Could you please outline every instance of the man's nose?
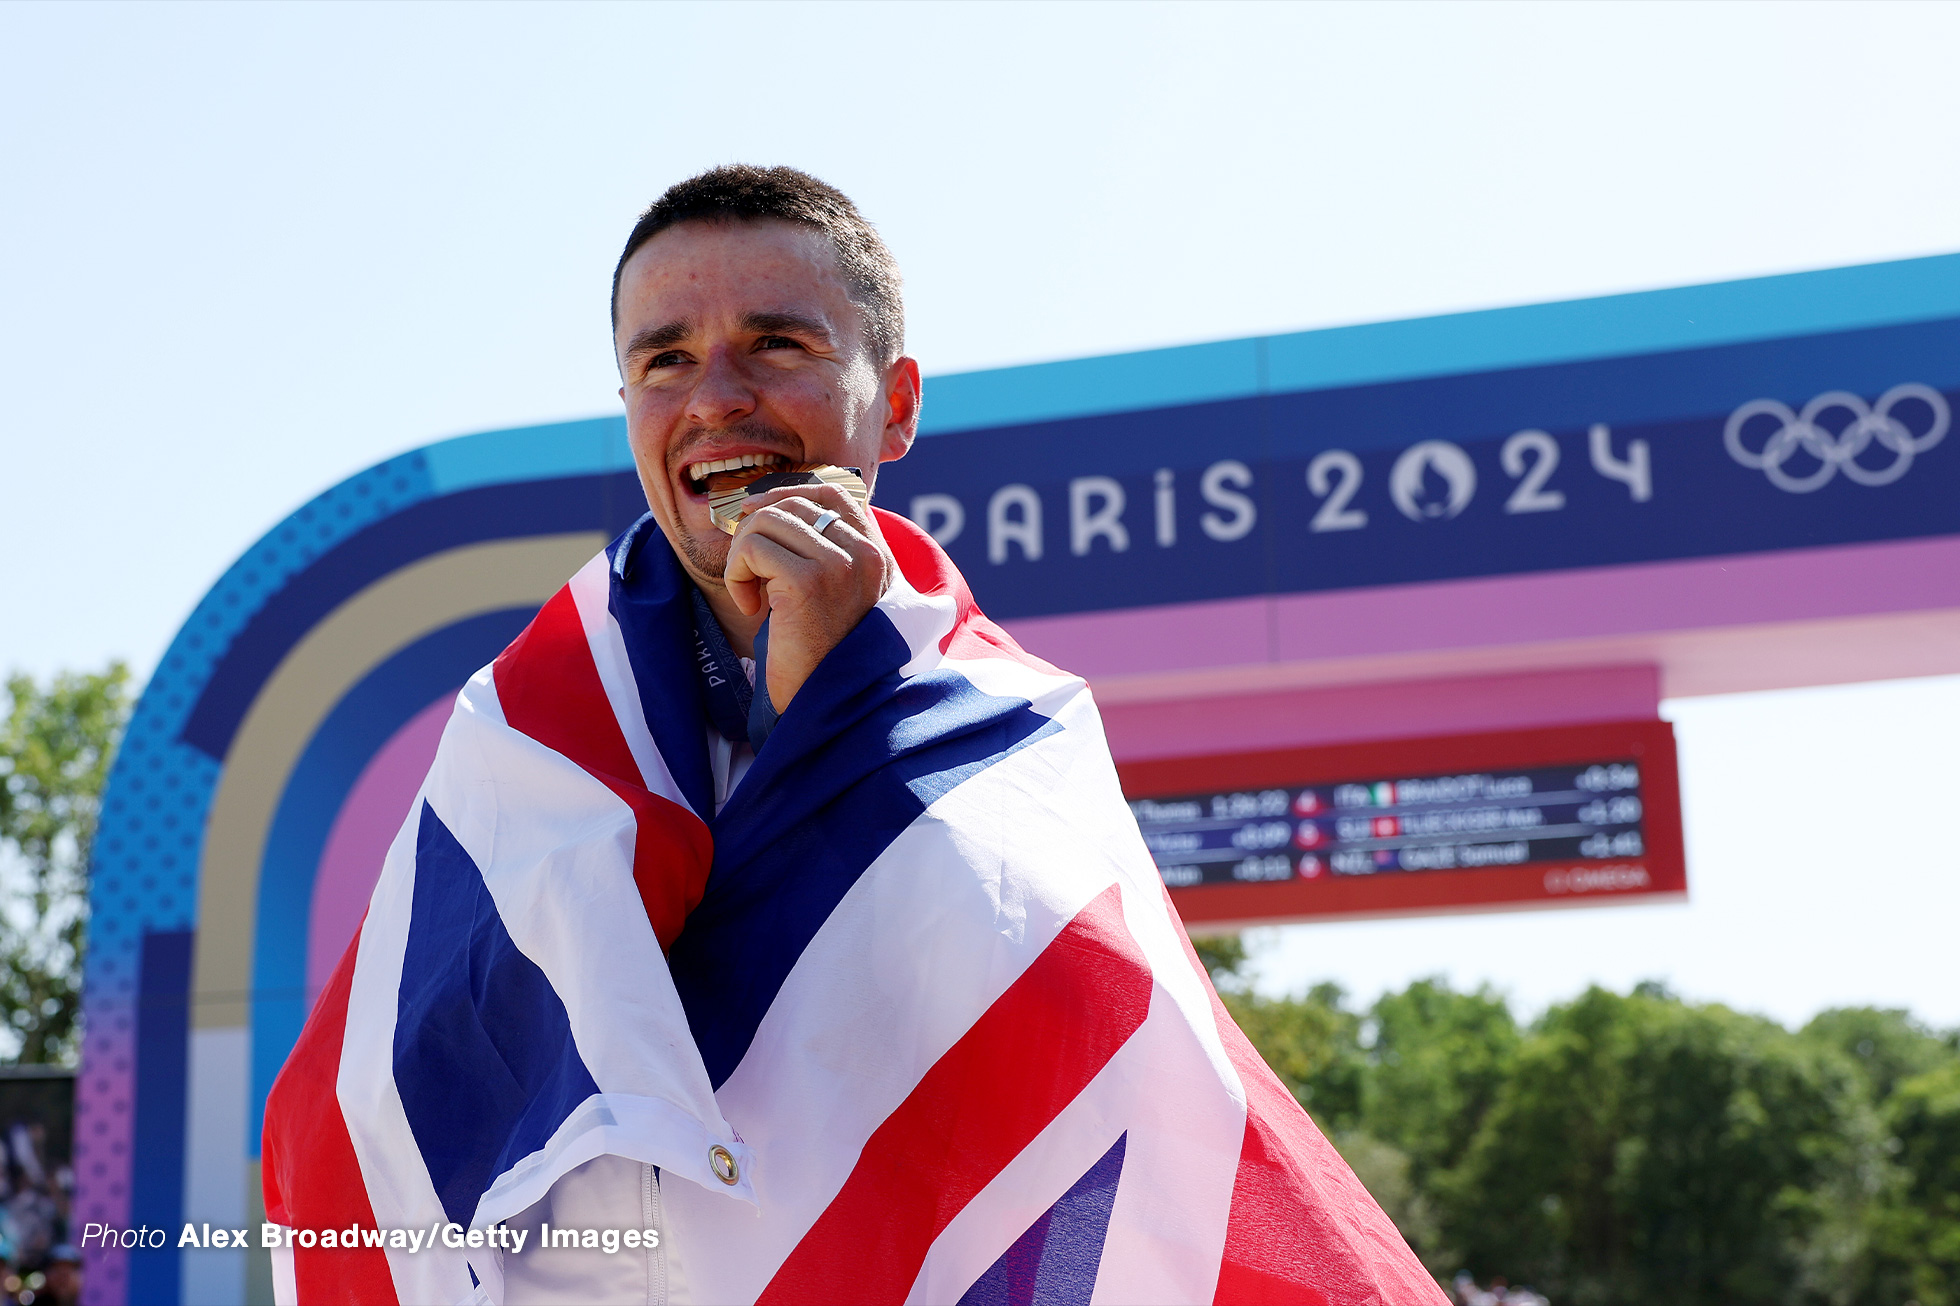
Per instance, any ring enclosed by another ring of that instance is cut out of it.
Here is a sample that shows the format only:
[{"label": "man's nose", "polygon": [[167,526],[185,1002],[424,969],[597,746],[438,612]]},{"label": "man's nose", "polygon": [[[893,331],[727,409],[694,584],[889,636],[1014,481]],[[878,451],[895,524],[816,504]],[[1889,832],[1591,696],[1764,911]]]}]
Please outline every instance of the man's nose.
[{"label": "man's nose", "polygon": [[738,359],[728,349],[713,349],[705,358],[688,401],[687,418],[695,425],[710,429],[721,428],[750,415],[756,407],[756,396]]}]

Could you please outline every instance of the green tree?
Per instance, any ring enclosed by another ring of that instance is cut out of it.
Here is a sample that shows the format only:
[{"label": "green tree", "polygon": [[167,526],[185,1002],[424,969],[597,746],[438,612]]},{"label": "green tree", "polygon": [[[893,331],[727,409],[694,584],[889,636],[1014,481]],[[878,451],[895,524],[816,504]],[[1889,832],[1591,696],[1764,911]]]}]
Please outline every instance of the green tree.
[{"label": "green tree", "polygon": [[1228,992],[1221,995],[1233,1017],[1284,1085],[1305,1106],[1323,1130],[1337,1136],[1359,1127],[1366,1062],[1360,1042],[1361,1016],[1347,1008],[1343,991],[1334,984],[1321,984],[1302,997],[1270,998],[1248,992]]},{"label": "green tree", "polygon": [[1890,1099],[1899,1082],[1960,1059],[1951,1043],[1915,1020],[1905,1010],[1866,1008],[1835,1008],[1818,1013],[1803,1029],[1803,1035],[1840,1050],[1861,1070],[1870,1086],[1874,1102],[1882,1105]]},{"label": "green tree", "polygon": [[1872,1301],[1918,1301],[1923,1306],[1953,1306],[1960,1301],[1960,1061],[1951,1061],[1899,1083],[1885,1107],[1886,1123],[1895,1141],[1895,1158],[1903,1180],[1886,1195],[1875,1216]]},{"label": "green tree", "polygon": [[86,926],[88,858],[109,763],[130,711],[129,675],[119,661],[101,673],[61,673],[42,686],[26,675],[13,675],[6,683],[6,713],[0,721],[0,1018],[17,1043],[11,1058],[20,1063],[73,1063],[79,1049],[82,958]]},{"label": "green tree", "polygon": [[1444,1221],[1475,1272],[1524,1279],[1572,1306],[1631,1306],[1659,1301],[1734,1306],[1851,1301],[1856,1242],[1828,1235],[1856,1224],[1860,1202],[1870,1197],[1879,1140],[1860,1076],[1835,1050],[1718,1006],[1693,1006],[1651,989],[1624,998],[1596,988],[1546,1015],[1521,1043],[1513,1067],[1458,1168],[1444,1183]]},{"label": "green tree", "polygon": [[1224,989],[1242,987],[1246,982],[1244,968],[1249,959],[1247,949],[1240,935],[1235,934],[1198,935],[1191,938],[1194,951],[1217,987]]},{"label": "green tree", "polygon": [[1487,989],[1459,994],[1440,979],[1417,980],[1400,993],[1384,994],[1371,1009],[1370,1073],[1364,1103],[1363,1126],[1368,1133],[1395,1146],[1410,1158],[1412,1179],[1420,1186],[1458,1163],[1485,1114],[1510,1075],[1520,1036],[1506,1001]]}]

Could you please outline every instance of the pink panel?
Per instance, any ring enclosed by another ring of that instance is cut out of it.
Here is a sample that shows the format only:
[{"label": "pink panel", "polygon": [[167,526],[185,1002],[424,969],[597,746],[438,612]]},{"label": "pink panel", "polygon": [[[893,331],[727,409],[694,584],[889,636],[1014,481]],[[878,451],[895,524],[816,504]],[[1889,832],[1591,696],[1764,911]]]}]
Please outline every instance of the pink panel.
[{"label": "pink panel", "polygon": [[[1529,650],[1564,645],[1582,660],[1660,662],[1672,693],[1680,677],[1671,652],[1684,635],[1740,637],[1804,623],[1886,622],[1960,607],[1960,536],[1326,592],[1012,621],[1008,628],[1032,652],[1095,681],[1138,681],[1225,668],[1345,663],[1340,680],[1491,672],[1540,661]],[[1811,683],[1804,641],[1746,639],[1754,663],[1737,682],[1690,690],[1708,692]],[[1872,666],[1864,672],[1838,648],[1832,655],[1833,680],[1932,673],[1928,670],[1898,671],[1890,649],[1875,639],[1866,645]],[[1166,679],[1163,693],[1191,692],[1195,681],[1175,688]],[[1365,664],[1390,658],[1371,675]]]},{"label": "pink panel", "polygon": [[1655,718],[1659,701],[1659,671],[1651,665],[1557,669],[1538,672],[1282,690],[1267,693],[1114,703],[1102,709],[1114,756],[1120,761],[1573,724]]},{"label": "pink panel", "polygon": [[306,1006],[309,1010],[359,926],[389,847],[407,817],[436,752],[440,737],[454,707],[455,694],[451,691],[404,723],[370,760],[345,799],[329,833],[315,877],[308,925]]},{"label": "pink panel", "polygon": [[1251,665],[1270,661],[1273,655],[1271,599],[1256,597],[1067,616],[1027,618],[1004,623],[1023,647],[1056,665],[1089,678],[1144,675],[1199,668]]},{"label": "pink panel", "polygon": [[1281,660],[1339,657],[1805,621],[1960,606],[1960,538],[1943,538],[1758,554],[1285,597],[1276,601],[1276,653]]}]

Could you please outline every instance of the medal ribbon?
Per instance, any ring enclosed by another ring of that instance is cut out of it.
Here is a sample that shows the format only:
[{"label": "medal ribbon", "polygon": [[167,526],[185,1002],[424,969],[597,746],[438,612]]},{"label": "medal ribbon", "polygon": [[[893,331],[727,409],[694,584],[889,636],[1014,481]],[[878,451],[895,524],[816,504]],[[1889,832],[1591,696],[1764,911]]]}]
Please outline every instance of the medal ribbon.
[{"label": "medal ribbon", "polygon": [[766,691],[768,624],[766,618],[754,641],[757,692],[749,680],[699,587],[689,588],[693,604],[696,666],[702,679],[710,721],[723,737],[736,742],[746,739],[758,753],[780,717]]}]

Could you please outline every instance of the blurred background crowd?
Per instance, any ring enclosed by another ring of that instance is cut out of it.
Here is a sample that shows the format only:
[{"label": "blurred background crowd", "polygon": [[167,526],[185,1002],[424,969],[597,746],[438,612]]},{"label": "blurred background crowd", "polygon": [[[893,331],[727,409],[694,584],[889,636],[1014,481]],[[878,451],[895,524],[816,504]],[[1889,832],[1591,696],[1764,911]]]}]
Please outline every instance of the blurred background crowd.
[{"label": "blurred background crowd", "polygon": [[[66,1159],[66,1122],[60,1118],[64,1096],[72,1098],[72,1079],[65,1076],[45,1076],[26,1081],[0,1079],[0,1102],[17,1095],[8,1091],[26,1083],[31,1086],[29,1096],[41,1100],[29,1106],[35,1118],[15,1119],[0,1128],[0,1209],[0,1306],[77,1306],[82,1283],[79,1253],[70,1240],[69,1217],[75,1177]],[[55,1114],[56,1150],[49,1150],[50,1130],[42,1116],[51,1109]]]}]

